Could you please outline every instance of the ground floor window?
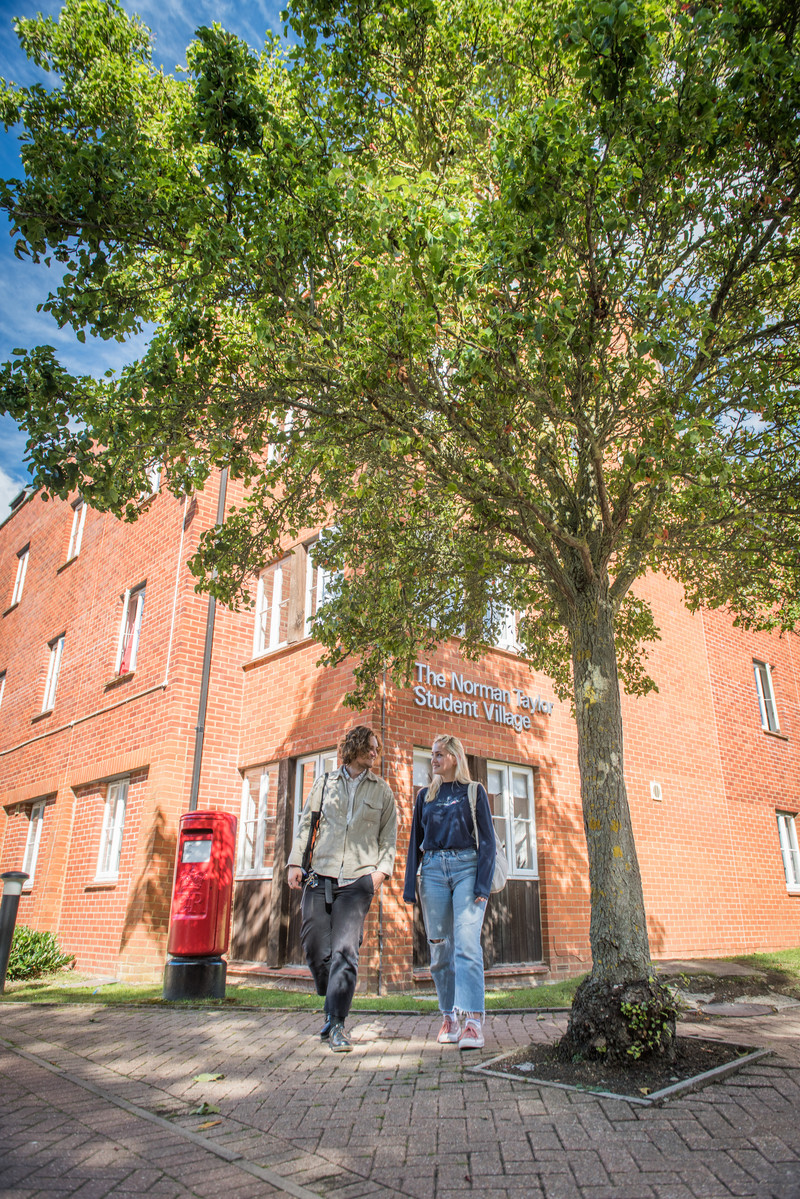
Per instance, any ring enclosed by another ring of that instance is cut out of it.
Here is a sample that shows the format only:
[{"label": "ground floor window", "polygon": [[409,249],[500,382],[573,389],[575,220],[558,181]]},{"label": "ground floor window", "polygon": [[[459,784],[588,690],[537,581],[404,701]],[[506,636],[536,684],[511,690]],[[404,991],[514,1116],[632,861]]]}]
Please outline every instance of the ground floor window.
[{"label": "ground floor window", "polygon": [[534,800],[534,782],[532,768],[490,761],[487,764],[487,790],[492,811],[496,836],[504,847],[509,863],[509,877],[538,878]]},{"label": "ground floor window", "polygon": [[412,795],[414,800],[422,787],[427,787],[431,780],[431,750],[415,748],[413,752]]},{"label": "ground floor window", "polygon": [[278,778],[278,763],[256,768],[245,773],[242,785],[242,796],[237,873],[238,877],[251,877],[272,878],[276,829]]},{"label": "ground floor window", "polygon": [[338,762],[336,747],[316,754],[307,755],[297,759],[295,780],[294,825],[294,833],[297,834],[302,811],[314,781],[321,773],[336,771]]},{"label": "ground floor window", "polygon": [[798,843],[795,814],[780,811],[777,816],[780,844],[783,860],[787,889],[793,892],[800,892],[800,850]]},{"label": "ground floor window", "polygon": [[34,802],[30,810],[28,831],[22,867],[22,871],[28,874],[29,878],[24,882],[24,889],[28,890],[32,888],[34,881],[45,812],[45,800]]},{"label": "ground floor window", "polygon": [[96,876],[97,881],[115,881],[118,876],[126,809],[129,780],[125,778],[108,784],[105,801]]}]

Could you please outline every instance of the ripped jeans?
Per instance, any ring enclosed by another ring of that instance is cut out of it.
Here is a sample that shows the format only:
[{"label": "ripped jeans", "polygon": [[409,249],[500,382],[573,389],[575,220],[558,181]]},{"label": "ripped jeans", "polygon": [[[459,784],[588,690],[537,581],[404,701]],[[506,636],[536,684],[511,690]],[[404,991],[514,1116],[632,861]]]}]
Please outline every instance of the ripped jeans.
[{"label": "ripped jeans", "polygon": [[431,972],[435,985],[440,1009],[445,1015],[460,1011],[484,1013],[484,972],[481,933],[486,907],[485,902],[475,903],[474,890],[478,852],[474,849],[426,851],[423,855],[419,881],[421,905],[431,956]]}]

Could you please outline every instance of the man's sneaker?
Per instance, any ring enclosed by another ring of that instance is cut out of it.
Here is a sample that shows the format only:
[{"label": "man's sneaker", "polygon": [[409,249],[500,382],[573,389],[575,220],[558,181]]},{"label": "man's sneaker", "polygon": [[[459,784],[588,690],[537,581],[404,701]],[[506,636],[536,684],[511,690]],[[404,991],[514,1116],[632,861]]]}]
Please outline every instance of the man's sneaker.
[{"label": "man's sneaker", "polygon": [[345,1031],[343,1023],[332,1021],[328,1039],[328,1043],[332,1052],[348,1052],[352,1050],[352,1044]]},{"label": "man's sneaker", "polygon": [[443,1023],[437,1038],[438,1043],[445,1044],[452,1044],[459,1042],[460,1028],[458,1018],[445,1014]]},{"label": "man's sneaker", "polygon": [[484,1039],[480,1025],[476,1020],[468,1019],[458,1040],[459,1049],[478,1049],[484,1047]]},{"label": "man's sneaker", "polygon": [[325,1021],[319,1032],[320,1039],[326,1042],[329,1038],[331,1029],[333,1022],[333,1018],[326,1013]]}]

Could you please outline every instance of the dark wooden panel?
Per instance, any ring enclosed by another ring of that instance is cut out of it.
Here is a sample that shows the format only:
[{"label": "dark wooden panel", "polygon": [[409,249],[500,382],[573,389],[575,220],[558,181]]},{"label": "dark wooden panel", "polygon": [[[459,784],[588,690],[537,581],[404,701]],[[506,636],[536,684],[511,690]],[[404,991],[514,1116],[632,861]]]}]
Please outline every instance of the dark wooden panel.
[{"label": "dark wooden panel", "polygon": [[293,825],[293,797],[295,777],[295,760],[282,759],[279,764],[276,816],[276,837],[274,849],[274,887],[272,892],[267,959],[268,966],[277,967],[285,963],[293,896],[286,885],[286,862],[291,849]]},{"label": "dark wooden panel", "polygon": [[272,888],[272,880],[245,880],[235,882],[234,897],[233,927],[229,957],[236,960],[266,962]]},{"label": "dark wooden panel", "polygon": [[[504,890],[490,896],[482,936],[485,968],[502,965],[537,962],[542,961],[542,944],[538,880],[510,880]],[[430,963],[427,940],[419,900],[414,908],[413,947],[413,969],[426,969]]]}]

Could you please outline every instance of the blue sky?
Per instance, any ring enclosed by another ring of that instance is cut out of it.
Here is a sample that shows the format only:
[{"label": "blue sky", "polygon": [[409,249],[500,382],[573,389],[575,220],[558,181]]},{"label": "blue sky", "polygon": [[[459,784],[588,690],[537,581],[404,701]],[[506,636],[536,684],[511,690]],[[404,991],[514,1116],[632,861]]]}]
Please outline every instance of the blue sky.
[{"label": "blue sky", "polygon": [[[13,254],[13,240],[6,234],[10,228],[0,215],[0,363],[8,360],[14,347],[27,348],[42,344],[51,344],[66,367],[84,374],[100,374],[109,368],[117,369],[133,355],[135,347],[89,339],[82,346],[70,330],[60,330],[49,315],[36,312],[36,307],[58,283],[57,276],[45,267],[17,261]],[[248,4],[204,0],[145,0],[139,4],[125,0],[124,9],[138,14],[154,33],[153,62],[171,74],[184,60],[184,53],[197,27],[217,22],[247,40],[255,49],[261,48],[266,29],[283,30],[278,16],[283,3],[248,0]],[[55,16],[62,5],[44,0],[0,0],[0,76],[21,85],[48,78],[30,64],[20,49],[11,23],[15,17],[32,17],[38,12]],[[0,522],[7,514],[10,501],[28,481],[24,458],[26,437],[7,416],[0,416]],[[0,177],[18,177],[21,171],[16,134],[0,132]]]}]

